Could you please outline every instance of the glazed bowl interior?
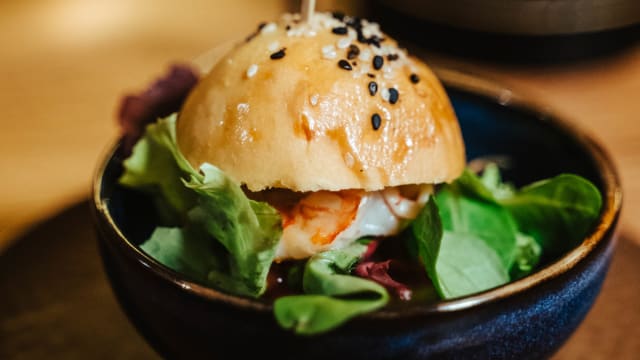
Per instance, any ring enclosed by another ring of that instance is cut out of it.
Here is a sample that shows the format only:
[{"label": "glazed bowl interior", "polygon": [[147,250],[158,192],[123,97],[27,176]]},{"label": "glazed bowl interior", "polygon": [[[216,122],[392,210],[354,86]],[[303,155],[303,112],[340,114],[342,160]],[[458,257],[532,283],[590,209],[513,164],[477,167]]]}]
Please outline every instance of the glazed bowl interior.
[{"label": "glazed bowl interior", "polygon": [[[445,69],[435,69],[445,86],[461,124],[468,160],[486,159],[504,162],[503,178],[519,186],[563,173],[573,173],[584,177],[593,182],[603,195],[603,208],[597,225],[578,246],[554,258],[545,258],[537,270],[529,276],[497,288],[455,299],[399,308],[390,308],[365,316],[369,317],[410,316],[418,313],[451,312],[498,300],[523,291],[565,272],[586,256],[614,226],[621,206],[621,191],[618,177],[613,164],[603,149],[575,126],[539,109],[496,84],[454,71]],[[144,253],[138,246],[149,237],[156,225],[156,219],[151,201],[143,194],[117,186],[117,180],[122,172],[122,156],[117,143],[107,157],[96,178],[94,196],[98,216],[102,218],[125,246],[121,247],[131,257],[143,265],[145,269],[195,295],[210,300],[227,302],[235,306],[247,307],[260,311],[270,311],[269,302],[229,295],[197,283],[165,267]]]}]

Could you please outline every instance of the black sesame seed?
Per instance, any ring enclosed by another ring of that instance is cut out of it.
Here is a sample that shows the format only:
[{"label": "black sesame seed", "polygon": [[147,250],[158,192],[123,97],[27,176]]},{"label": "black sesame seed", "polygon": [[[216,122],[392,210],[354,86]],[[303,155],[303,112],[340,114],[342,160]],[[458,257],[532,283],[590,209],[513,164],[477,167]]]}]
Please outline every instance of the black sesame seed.
[{"label": "black sesame seed", "polygon": [[285,30],[288,31],[292,28],[291,27],[290,25],[286,25]]},{"label": "black sesame seed", "polygon": [[338,64],[339,67],[345,70],[351,71],[352,69],[352,67],[350,63],[346,60],[343,59],[339,61]]},{"label": "black sesame seed", "polygon": [[246,39],[246,43],[250,41],[257,36],[260,32],[267,24],[266,22],[262,22],[258,24],[258,27],[256,31],[248,36]]},{"label": "black sesame seed", "polygon": [[351,44],[347,53],[347,59],[351,60],[355,58],[359,55],[360,51],[357,45]]},{"label": "black sesame seed", "polygon": [[335,19],[342,21],[344,20],[345,14],[341,12],[333,12],[332,15]]},{"label": "black sesame seed", "polygon": [[375,75],[371,73],[367,73],[367,76],[370,78],[375,78]]},{"label": "black sesame seed", "polygon": [[378,48],[380,48],[380,43],[385,40],[384,39],[374,35],[375,36],[369,37],[371,38],[366,39],[366,43],[369,44],[373,45]]},{"label": "black sesame seed", "polygon": [[413,73],[410,76],[410,80],[412,83],[417,84],[420,80],[417,74]]},{"label": "black sesame seed", "polygon": [[364,44],[367,44],[368,39],[363,35],[362,30],[363,29],[357,29],[357,41]]},{"label": "black sesame seed", "polygon": [[285,52],[286,48],[283,48],[278,51],[270,55],[270,58],[273,60],[281,59],[285,56]]},{"label": "black sesame seed", "polygon": [[394,104],[398,101],[399,95],[398,91],[394,88],[390,88],[388,89],[389,93],[389,103]]},{"label": "black sesame seed", "polygon": [[339,35],[346,35],[348,32],[348,30],[346,26],[342,26],[344,27],[336,27],[332,29],[332,33]]},{"label": "black sesame seed", "polygon": [[384,60],[382,56],[376,55],[373,59],[373,66],[375,70],[377,70],[381,69],[384,64]]},{"label": "black sesame seed", "polygon": [[362,29],[363,25],[362,23],[362,19],[358,17],[350,17],[346,22],[347,26],[349,26],[357,30],[358,29]]},{"label": "black sesame seed", "polygon": [[376,82],[374,81],[370,81],[368,85],[368,89],[371,96],[375,96],[376,93],[378,89],[378,86]]},{"label": "black sesame seed", "polygon": [[389,54],[388,53],[387,58],[390,61],[394,61],[398,59],[399,58],[398,54]]},{"label": "black sesame seed", "polygon": [[371,118],[371,123],[374,130],[378,130],[380,128],[381,124],[381,120],[382,120],[379,114],[375,113],[374,113]]}]

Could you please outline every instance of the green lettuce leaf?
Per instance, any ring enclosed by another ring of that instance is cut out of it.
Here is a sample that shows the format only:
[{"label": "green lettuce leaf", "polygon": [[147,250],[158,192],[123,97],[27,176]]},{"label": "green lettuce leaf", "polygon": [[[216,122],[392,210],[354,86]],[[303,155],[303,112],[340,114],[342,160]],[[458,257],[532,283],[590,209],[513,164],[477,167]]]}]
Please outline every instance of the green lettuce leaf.
[{"label": "green lettuce leaf", "polygon": [[389,299],[386,289],[380,285],[372,281],[349,275],[352,268],[366,250],[366,245],[360,241],[344,249],[327,251],[314,256],[307,261],[303,276],[303,283],[304,295],[285,296],[277,299],[274,304],[274,314],[278,322],[283,328],[292,329],[295,333],[303,335],[310,335],[322,333],[330,330],[361,314],[377,310],[385,305]]},{"label": "green lettuce leaf", "polygon": [[208,274],[211,269],[220,268],[222,259],[213,248],[214,242],[209,238],[199,233],[179,228],[157,227],[149,239],[140,246],[147,254],[164,265],[172,269],[177,272],[188,276],[194,280],[205,284],[209,283],[208,278]]},{"label": "green lettuce leaf", "polygon": [[185,185],[197,194],[198,204],[189,213],[189,219],[192,224],[199,226],[209,235],[219,241],[224,247],[228,255],[228,266],[224,274],[214,271],[209,274],[210,281],[227,274],[238,280],[237,284],[219,284],[226,290],[232,293],[257,297],[265,291],[268,272],[275,255],[275,251],[282,232],[280,214],[266,203],[248,199],[238,184],[225,175],[221,170],[211,164],[205,164],[200,168],[205,177],[194,176]]},{"label": "green lettuce leaf", "polygon": [[[446,299],[458,297],[478,292],[501,285],[509,281],[508,267],[498,254],[498,250],[491,247],[501,245],[500,241],[494,242],[481,237],[491,233],[483,226],[476,230],[470,222],[476,214],[482,221],[495,215],[494,205],[490,204],[485,208],[466,199],[460,199],[462,193],[450,191],[441,199],[444,209],[439,209],[438,198],[429,200],[411,226],[411,238],[420,258],[440,297]],[[488,224],[495,224],[492,219]],[[515,246],[515,237],[512,242]]]},{"label": "green lettuce leaf", "polygon": [[[494,251],[506,269],[511,268],[516,250],[516,238],[517,226],[510,214],[505,208],[493,202],[484,200],[484,196],[468,196],[468,187],[465,192],[465,185],[457,182],[447,185],[437,192],[435,196],[444,230],[461,234],[468,234],[485,242],[488,248]],[[479,181],[482,189],[486,190]]]},{"label": "green lettuce leaf", "polygon": [[501,204],[510,212],[516,221],[521,232],[533,237],[540,245],[545,256],[557,256],[576,246],[592,228],[600,213],[602,202],[601,194],[591,182],[579,176],[568,174],[562,174],[553,178],[536,182],[521,189],[512,196],[500,200]]},{"label": "green lettuce leaf", "polygon": [[174,114],[166,118],[161,119],[156,123],[147,126],[145,134],[136,144],[130,157],[123,161],[124,171],[118,182],[124,186],[137,189],[150,195],[153,200],[162,224],[167,225],[182,225],[186,212],[195,205],[195,194],[183,185],[182,179],[196,173],[189,164],[182,156],[177,148],[175,130],[176,115]]},{"label": "green lettuce leaf", "polygon": [[517,245],[517,250],[514,263],[510,271],[511,280],[515,280],[523,277],[532,272],[539,262],[542,251],[541,247],[533,237],[520,232],[516,233]]},{"label": "green lettuce leaf", "polygon": [[[177,271],[185,271],[192,277],[213,285],[231,293],[256,297],[265,291],[267,274],[275,255],[275,250],[281,234],[281,221],[277,211],[266,203],[249,200],[240,187],[216,167],[206,164],[197,173],[182,155],[177,147],[175,131],[176,119],[175,114],[148,126],[144,135],[133,149],[132,155],[124,161],[124,172],[119,180],[119,184],[146,192],[153,198],[163,225],[182,225],[182,229],[159,228],[141,247],[161,263]],[[207,253],[198,254],[199,249]]]}]

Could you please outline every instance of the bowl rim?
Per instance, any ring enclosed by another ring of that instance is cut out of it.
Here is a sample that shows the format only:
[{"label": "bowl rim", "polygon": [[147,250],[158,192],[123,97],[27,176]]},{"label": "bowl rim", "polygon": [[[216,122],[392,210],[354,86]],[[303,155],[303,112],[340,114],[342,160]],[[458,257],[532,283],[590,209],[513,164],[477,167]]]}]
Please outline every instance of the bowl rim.
[{"label": "bowl rim", "polygon": [[[581,128],[538,104],[534,103],[495,81],[449,68],[435,66],[431,68],[443,83],[461,90],[477,94],[493,100],[504,106],[514,106],[535,113],[538,121],[549,123],[570,136],[585,149],[600,171],[604,189],[603,206],[597,224],[578,246],[561,257],[525,277],[485,291],[461,297],[418,306],[407,307],[401,310],[384,308],[374,312],[360,315],[361,318],[395,318],[428,314],[457,312],[494,302],[543,284],[565,273],[582,261],[605,239],[607,232],[614,228],[622,206],[622,189],[619,175],[611,158],[605,149]],[[108,199],[102,198],[102,179],[105,171],[119,147],[120,139],[116,139],[107,149],[94,175],[92,193],[92,205],[99,231],[104,231],[101,226],[107,226],[117,237],[117,245],[124,250],[124,254],[160,278],[192,294],[209,301],[222,302],[249,310],[264,312],[272,310],[272,304],[266,300],[249,298],[224,292],[192,281],[175,271],[164,266],[129,241],[116,224],[108,209]]]}]

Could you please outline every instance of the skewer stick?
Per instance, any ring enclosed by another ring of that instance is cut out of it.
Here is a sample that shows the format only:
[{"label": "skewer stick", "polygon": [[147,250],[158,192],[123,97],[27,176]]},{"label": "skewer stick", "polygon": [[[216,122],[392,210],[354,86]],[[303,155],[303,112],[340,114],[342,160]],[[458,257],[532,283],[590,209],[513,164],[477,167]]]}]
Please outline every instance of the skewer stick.
[{"label": "skewer stick", "polygon": [[301,10],[302,20],[305,22],[309,22],[311,19],[313,15],[315,8],[315,0],[302,0]]}]

